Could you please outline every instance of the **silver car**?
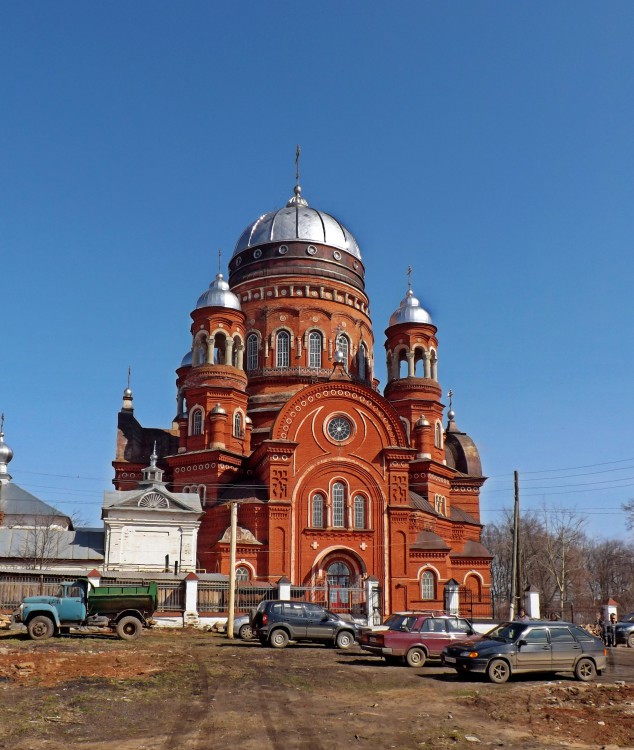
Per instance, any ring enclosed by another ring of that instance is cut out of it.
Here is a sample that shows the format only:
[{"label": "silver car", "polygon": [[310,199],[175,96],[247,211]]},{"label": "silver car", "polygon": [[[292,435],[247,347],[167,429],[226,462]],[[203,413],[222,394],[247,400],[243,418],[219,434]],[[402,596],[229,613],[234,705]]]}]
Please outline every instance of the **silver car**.
[{"label": "silver car", "polygon": [[250,623],[250,618],[248,614],[244,614],[234,618],[233,632],[234,638],[239,638],[243,640],[250,640],[254,638],[254,632]]}]

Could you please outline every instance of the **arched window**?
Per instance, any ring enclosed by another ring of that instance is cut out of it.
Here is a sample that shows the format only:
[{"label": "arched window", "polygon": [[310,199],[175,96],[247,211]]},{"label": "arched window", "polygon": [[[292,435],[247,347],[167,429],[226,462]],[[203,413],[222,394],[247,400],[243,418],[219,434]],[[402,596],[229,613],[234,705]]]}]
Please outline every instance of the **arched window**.
[{"label": "arched window", "polygon": [[333,485],[332,492],[332,526],[338,528],[343,528],[345,525],[345,488],[343,483],[338,482]]},{"label": "arched window", "polygon": [[421,580],[421,598],[424,600],[432,600],[436,599],[436,578],[434,573],[430,570],[426,570],[422,573]]},{"label": "arched window", "polygon": [[354,499],[354,528],[359,529],[366,529],[366,502],[364,497],[358,494]]},{"label": "arched window", "polygon": [[312,527],[317,528],[324,528],[324,497],[320,494],[314,494],[312,501]]},{"label": "arched window", "polygon": [[240,438],[244,436],[242,415],[239,411],[234,414],[234,436]]},{"label": "arched window", "polygon": [[203,414],[202,410],[198,409],[194,412],[192,419],[192,435],[201,435],[203,431]]},{"label": "arched window", "polygon": [[284,368],[289,367],[290,361],[290,334],[286,331],[281,331],[277,334],[276,341],[276,366],[279,368]]},{"label": "arched window", "polygon": [[258,365],[258,336],[255,334],[250,334],[247,340],[247,371],[251,371],[257,369]]},{"label": "arched window", "polygon": [[250,577],[250,573],[249,569],[245,566],[237,566],[235,573],[236,581],[240,582],[244,582],[249,581]]},{"label": "arched window", "polygon": [[224,334],[217,333],[214,337],[213,346],[213,363],[217,365],[220,364],[225,364],[226,344],[226,338]]},{"label": "arched window", "polygon": [[446,499],[443,495],[436,494],[434,497],[434,504],[435,510],[438,514],[442,515],[446,515]]},{"label": "arched window", "polygon": [[200,337],[194,344],[193,365],[196,366],[202,365],[207,363],[208,340],[204,337]]},{"label": "arched window", "polygon": [[346,368],[348,368],[350,346],[348,338],[344,334],[340,334],[337,339],[337,351],[341,352],[342,356],[342,360]]},{"label": "arched window", "polygon": [[234,367],[242,366],[242,363],[239,361],[241,357],[241,350],[240,348],[242,344],[241,340],[239,336],[234,336],[232,349],[231,356],[231,365]]},{"label": "arched window", "polygon": [[369,374],[368,369],[368,358],[367,349],[364,343],[360,345],[358,352],[358,374],[360,379],[365,380],[367,379]]},{"label": "arched window", "polygon": [[434,444],[436,448],[443,448],[443,441],[442,426],[440,422],[436,422],[435,427],[435,435]]},{"label": "arched window", "polygon": [[320,333],[316,331],[314,331],[309,334],[308,343],[308,366],[311,368],[321,368],[322,360],[322,337]]},{"label": "arched window", "polygon": [[343,587],[350,587],[351,572],[349,567],[343,562],[334,562],[329,565],[326,572],[328,585],[330,586]]}]

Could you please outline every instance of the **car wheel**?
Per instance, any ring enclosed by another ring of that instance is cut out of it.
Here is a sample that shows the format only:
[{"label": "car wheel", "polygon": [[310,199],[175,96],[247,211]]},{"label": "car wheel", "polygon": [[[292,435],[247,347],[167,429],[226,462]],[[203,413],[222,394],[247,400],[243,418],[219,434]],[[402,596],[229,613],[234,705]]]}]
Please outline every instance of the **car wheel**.
[{"label": "car wheel", "polygon": [[511,672],[509,664],[502,659],[494,659],[489,664],[487,668],[487,676],[490,681],[497,684],[501,684],[507,682],[510,676]]},{"label": "car wheel", "polygon": [[420,667],[424,666],[426,659],[426,655],[423,649],[415,647],[409,650],[406,656],[406,662],[409,667]]},{"label": "car wheel", "polygon": [[36,616],[30,620],[27,626],[27,630],[30,638],[33,640],[44,640],[50,638],[54,632],[54,625],[51,619],[46,616]]},{"label": "car wheel", "polygon": [[596,667],[593,661],[588,658],[582,658],[576,664],[574,672],[576,679],[583,681],[589,681],[595,678],[596,674]]},{"label": "car wheel", "polygon": [[286,647],[289,641],[289,636],[284,630],[278,629],[272,632],[269,639],[270,645],[275,648],[282,648]]},{"label": "car wheel", "polygon": [[249,623],[244,623],[239,629],[238,633],[239,637],[243,640],[250,640],[253,638],[254,634],[252,627]]},{"label": "car wheel", "polygon": [[346,649],[354,644],[354,637],[352,633],[348,631],[340,631],[337,635],[335,640],[335,644],[337,648],[342,649]]},{"label": "car wheel", "polygon": [[634,632],[633,632],[628,635],[627,640],[627,646],[630,648],[634,648]]}]

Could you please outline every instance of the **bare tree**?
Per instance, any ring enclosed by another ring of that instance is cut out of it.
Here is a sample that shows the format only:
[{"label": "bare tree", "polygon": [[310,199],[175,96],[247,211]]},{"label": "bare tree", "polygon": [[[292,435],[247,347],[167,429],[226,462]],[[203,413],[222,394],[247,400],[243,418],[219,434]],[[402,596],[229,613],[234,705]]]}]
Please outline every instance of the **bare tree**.
[{"label": "bare tree", "polygon": [[584,569],[584,557],[582,553],[585,539],[584,528],[586,520],[574,511],[549,508],[545,506],[541,512],[546,533],[543,539],[542,564],[544,568],[552,578],[558,600],[552,602],[551,609],[558,608],[563,617],[565,602],[574,599],[576,593],[581,590],[580,579]]},{"label": "bare tree", "polygon": [[588,589],[594,603],[605,603],[608,599],[613,598],[626,609],[630,609],[634,604],[634,546],[621,540],[605,540],[596,542],[589,541],[585,553]]},{"label": "bare tree", "polygon": [[510,588],[512,561],[512,529],[507,516],[502,522],[489,524],[484,528],[481,539],[482,543],[493,555],[491,566],[491,588],[493,603],[493,614],[494,618],[507,615],[510,598]]},{"label": "bare tree", "polygon": [[22,546],[21,556],[26,567],[37,569],[42,569],[46,567],[54,560],[58,560],[60,556],[59,549],[60,539],[63,532],[62,527],[52,521],[51,517],[45,516],[34,516],[29,518],[23,527],[25,533]]},{"label": "bare tree", "polygon": [[629,530],[634,529],[634,498],[629,499],[629,500],[622,504],[622,510],[627,514],[626,525]]}]

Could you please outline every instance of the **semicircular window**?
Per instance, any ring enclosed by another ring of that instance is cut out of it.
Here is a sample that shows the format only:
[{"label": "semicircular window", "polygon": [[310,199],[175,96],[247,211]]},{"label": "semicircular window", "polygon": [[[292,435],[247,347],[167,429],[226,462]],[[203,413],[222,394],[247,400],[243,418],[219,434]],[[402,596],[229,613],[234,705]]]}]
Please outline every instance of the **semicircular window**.
[{"label": "semicircular window", "polygon": [[169,508],[168,500],[160,494],[155,492],[150,492],[141,497],[138,503],[138,507],[153,508]]}]

